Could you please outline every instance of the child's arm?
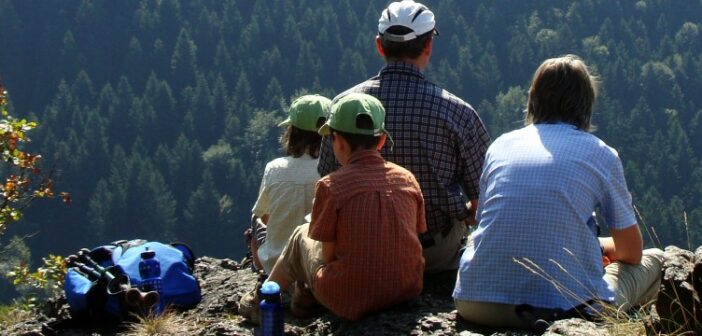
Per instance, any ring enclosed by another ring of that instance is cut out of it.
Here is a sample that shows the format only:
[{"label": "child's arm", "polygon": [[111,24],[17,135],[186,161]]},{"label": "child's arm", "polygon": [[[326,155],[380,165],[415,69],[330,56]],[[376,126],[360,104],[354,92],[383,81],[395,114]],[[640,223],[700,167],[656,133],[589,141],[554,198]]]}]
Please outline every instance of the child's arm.
[{"label": "child's arm", "polygon": [[315,200],[312,207],[312,213],[308,236],[312,239],[322,243],[322,259],[325,263],[329,263],[336,259],[335,254],[336,229],[337,219],[337,206],[329,190],[329,186],[330,182],[328,178],[322,178],[316,183]]},{"label": "child's arm", "polygon": [[329,264],[330,263],[336,259],[335,254],[335,243],[333,242],[322,242],[322,258],[325,264]]},{"label": "child's arm", "polygon": [[604,268],[613,262],[616,261],[614,241],[611,237],[598,237],[599,242],[602,252],[602,256],[603,264]]}]

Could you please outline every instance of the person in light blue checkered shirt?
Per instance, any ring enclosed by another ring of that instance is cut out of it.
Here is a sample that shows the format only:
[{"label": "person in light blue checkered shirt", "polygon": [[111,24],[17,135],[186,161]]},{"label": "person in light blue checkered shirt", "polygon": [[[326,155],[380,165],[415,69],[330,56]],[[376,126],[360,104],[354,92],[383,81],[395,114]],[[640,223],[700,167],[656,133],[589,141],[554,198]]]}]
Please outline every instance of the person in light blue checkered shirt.
[{"label": "person in light blue checkered shirt", "polygon": [[[550,319],[553,312],[580,313],[583,303],[598,301],[613,304],[625,311],[633,306],[645,303],[654,298],[659,285],[662,253],[659,249],[642,250],[642,240],[625,180],[621,162],[616,151],[589,132],[592,105],[595,99],[596,85],[583,62],[575,56],[568,56],[546,60],[536,72],[529,93],[526,127],[502,135],[489,147],[479,184],[478,227],[471,237],[472,242],[463,254],[453,295],[460,315],[473,323],[502,327],[532,328],[539,318]],[[598,238],[590,225],[592,214],[596,208],[612,234],[612,238]],[[614,263],[603,268],[603,254]]]}]

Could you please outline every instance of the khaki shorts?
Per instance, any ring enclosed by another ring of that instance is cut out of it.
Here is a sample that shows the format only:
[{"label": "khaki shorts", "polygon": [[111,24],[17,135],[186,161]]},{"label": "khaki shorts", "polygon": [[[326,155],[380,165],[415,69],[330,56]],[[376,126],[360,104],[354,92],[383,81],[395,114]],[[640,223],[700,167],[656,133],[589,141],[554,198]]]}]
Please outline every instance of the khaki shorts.
[{"label": "khaki shorts", "polygon": [[314,294],[314,283],[317,273],[324,265],[322,258],[322,243],[308,237],[309,224],[304,224],[297,227],[292,234],[288,243],[282,252],[274,268],[281,274],[288,279],[290,283],[297,281],[302,281],[306,283]]},{"label": "khaki shorts", "polygon": [[461,256],[464,249],[463,241],[467,234],[467,228],[462,222],[454,221],[453,226],[449,232],[445,236],[441,233],[437,233],[432,236],[434,244],[427,248],[423,248],[423,254],[425,261],[425,273],[429,274],[434,273],[457,270],[459,265]]}]

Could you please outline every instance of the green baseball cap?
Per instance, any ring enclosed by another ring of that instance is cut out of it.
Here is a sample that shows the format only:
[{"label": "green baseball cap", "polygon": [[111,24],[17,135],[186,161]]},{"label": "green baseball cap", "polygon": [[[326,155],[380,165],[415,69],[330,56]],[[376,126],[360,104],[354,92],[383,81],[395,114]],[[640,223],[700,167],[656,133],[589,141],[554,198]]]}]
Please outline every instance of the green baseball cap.
[{"label": "green baseball cap", "polygon": [[319,119],[322,118],[326,119],[331,108],[331,100],[320,95],[305,95],[294,100],[290,107],[288,118],[279,124],[279,126],[285,126],[292,125],[303,130],[315,132],[318,130],[317,124]]},{"label": "green baseball cap", "polygon": [[[361,93],[351,93],[337,100],[332,106],[332,111],[330,117],[322,127],[317,131],[322,135],[330,135],[330,128],[343,132],[353,134],[379,136],[384,133],[390,137],[389,133],[384,129],[385,110],[380,101],[376,98],[370,95]],[[371,119],[373,123],[373,129],[361,129],[356,126],[356,120],[359,115],[368,115]]]}]

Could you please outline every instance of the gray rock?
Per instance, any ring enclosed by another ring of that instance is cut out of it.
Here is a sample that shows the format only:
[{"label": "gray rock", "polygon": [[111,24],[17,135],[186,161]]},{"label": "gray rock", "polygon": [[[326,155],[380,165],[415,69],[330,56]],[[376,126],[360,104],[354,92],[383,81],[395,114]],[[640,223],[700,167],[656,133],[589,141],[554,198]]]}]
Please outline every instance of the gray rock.
[{"label": "gray rock", "polygon": [[[416,299],[368,316],[357,322],[349,322],[327,313],[315,318],[299,319],[286,316],[285,335],[466,335],[492,335],[529,336],[534,334],[528,331],[519,331],[489,328],[473,325],[458,317],[451,295],[456,277],[455,272],[448,272],[426,277],[423,295]],[[179,313],[180,320],[188,322],[180,328],[187,328],[187,334],[204,336],[227,335],[254,335],[259,331],[256,326],[247,322],[238,315],[238,301],[244,294],[253,289],[258,276],[235,261],[205,257],[197,259],[195,273],[200,281],[203,297],[202,302],[194,309]],[[60,298],[48,302],[32,316],[7,330],[11,335],[118,335],[124,332],[125,326],[82,326],[70,324],[70,313],[64,299]],[[605,327],[586,321],[574,319],[554,323],[546,332],[550,335],[608,335]]]},{"label": "gray rock", "polygon": [[547,330],[543,335],[582,336],[600,335],[603,336],[610,335],[609,330],[595,323],[581,319],[574,318],[554,322]]},{"label": "gray rock", "polygon": [[647,324],[650,333],[678,334],[688,332],[694,332],[696,327],[699,331],[701,319],[695,317],[695,311],[700,311],[699,304],[699,298],[693,286],[693,270],[695,266],[695,253],[674,246],[670,246],[665,249],[662,281],[656,302],[653,317]]}]

